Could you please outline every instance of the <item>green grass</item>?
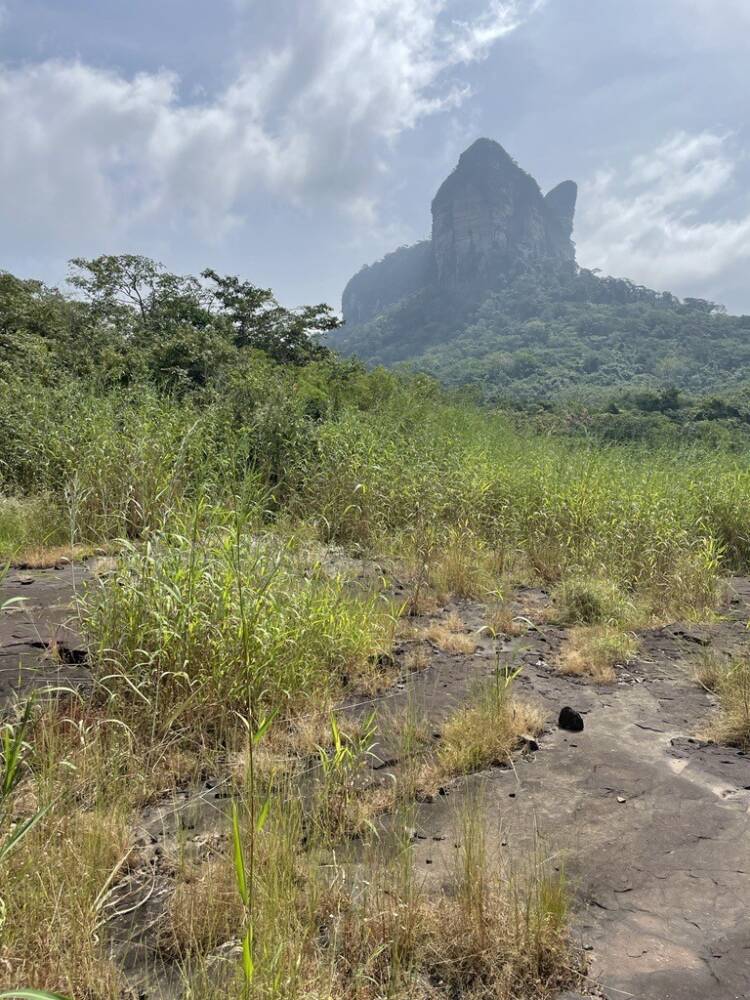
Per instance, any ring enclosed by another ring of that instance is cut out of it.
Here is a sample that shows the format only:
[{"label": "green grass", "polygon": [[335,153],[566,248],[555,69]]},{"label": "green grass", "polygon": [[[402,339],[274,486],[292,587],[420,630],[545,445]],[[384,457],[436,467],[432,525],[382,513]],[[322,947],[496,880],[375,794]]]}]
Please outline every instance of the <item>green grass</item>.
[{"label": "green grass", "polygon": [[[243,798],[239,824],[195,869],[180,855],[163,863],[169,904],[159,919],[158,947],[181,962],[198,998],[222,994],[209,962],[213,948],[252,929],[253,988],[263,997],[361,998],[421,996],[440,973],[443,997],[474,989],[499,997],[546,997],[571,980],[564,884],[547,872],[475,882],[487,865],[479,843],[453,897],[425,901],[407,870],[403,843],[379,861],[371,853],[372,818],[383,804],[360,764],[374,738],[329,734],[293,747],[274,773],[273,748],[294,741],[296,721],[328,714],[345,697],[378,692],[396,678],[377,656],[391,646],[396,611],[377,591],[331,573],[329,542],[355,555],[372,554],[403,586],[398,600],[413,611],[448,593],[500,603],[515,579],[550,588],[561,618],[580,627],[622,630],[640,620],[702,614],[712,603],[721,574],[750,569],[750,470],[744,455],[602,446],[530,433],[502,416],[444,396],[431,382],[322,364],[290,369],[264,363],[189,398],[169,398],[149,388],[103,389],[61,379],[58,385],[11,384],[0,404],[0,542],[6,557],[24,548],[118,543],[117,569],[87,590],[82,611],[94,678],[94,692],[40,706],[30,726],[23,772],[9,802],[15,822],[51,806],[0,870],[7,915],[0,956],[14,981],[83,996],[121,996],[122,972],[107,956],[101,924],[111,885],[138,863],[131,825],[138,808],[217,773]],[[444,778],[505,761],[540,717],[513,701],[500,676],[446,723],[424,771]],[[275,721],[254,762],[251,789],[237,777],[251,730],[273,712]],[[420,748],[418,775],[404,773],[405,794],[388,788],[387,806],[404,807],[423,774]],[[352,869],[339,858],[353,833],[364,853]],[[249,980],[248,961],[231,969],[229,996]],[[256,826],[269,790],[272,798],[261,831]],[[313,766],[321,780],[302,781]]]},{"label": "green grass", "polygon": [[19,542],[49,544],[51,527],[68,542],[101,543],[117,536],[137,541],[162,528],[173,513],[207,497],[214,506],[231,506],[238,495],[264,522],[316,535],[323,541],[424,562],[433,584],[469,594],[487,594],[508,566],[551,585],[570,577],[600,580],[658,615],[711,604],[718,574],[750,567],[750,470],[746,456],[712,451],[610,447],[531,433],[512,425],[505,417],[445,398],[429,383],[378,373],[352,376],[345,392],[328,369],[306,375],[330,401],[325,415],[308,416],[310,388],[285,371],[266,373],[266,393],[237,386],[203,402],[162,399],[149,390],[105,394],[67,383],[46,394],[3,402],[9,409],[26,404],[21,422],[0,419],[0,487],[7,497],[23,491],[27,510],[52,502],[56,516],[5,515],[5,552]]},{"label": "green grass", "polygon": [[236,726],[237,715],[258,717],[258,711],[291,710],[302,701],[340,691],[346,684],[365,686],[378,679],[374,660],[390,646],[394,621],[390,608],[381,598],[349,595],[340,579],[326,575],[319,565],[308,564],[290,541],[252,531],[252,525],[225,511],[199,505],[188,518],[175,516],[166,528],[140,547],[128,547],[114,574],[88,593],[83,612],[85,633],[89,638],[97,681],[116,711],[138,729],[145,712],[153,732],[192,730],[225,734]]}]

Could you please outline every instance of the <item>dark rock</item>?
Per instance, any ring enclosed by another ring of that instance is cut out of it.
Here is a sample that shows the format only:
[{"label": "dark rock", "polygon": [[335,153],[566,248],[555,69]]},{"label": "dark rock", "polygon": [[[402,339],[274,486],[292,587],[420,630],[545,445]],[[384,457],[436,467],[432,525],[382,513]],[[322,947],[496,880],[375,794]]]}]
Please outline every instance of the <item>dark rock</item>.
[{"label": "dark rock", "polygon": [[441,186],[432,203],[432,245],[438,282],[442,285],[475,280],[480,276],[490,279],[508,269],[509,264],[518,260],[554,258],[566,260],[574,260],[574,249],[570,238],[577,188],[572,181],[553,190],[549,204],[544,198],[536,181],[520,167],[498,143],[488,139],[479,139],[462,154],[457,167]]},{"label": "dark rock", "polygon": [[544,197],[535,179],[519,167],[501,145],[491,139],[480,138],[461,154],[457,166],[441,185],[432,203],[432,239],[400,248],[372,265],[365,266],[349,281],[342,295],[342,310],[346,324],[353,326],[366,323],[392,306],[428,289],[492,288],[517,265],[538,261],[574,263],[575,255],[572,233],[578,186],[572,181],[561,182]]},{"label": "dark rock", "polygon": [[561,729],[572,732],[581,732],[584,728],[584,724],[582,716],[577,712],[568,706],[565,706],[560,713],[558,721],[558,725]]}]

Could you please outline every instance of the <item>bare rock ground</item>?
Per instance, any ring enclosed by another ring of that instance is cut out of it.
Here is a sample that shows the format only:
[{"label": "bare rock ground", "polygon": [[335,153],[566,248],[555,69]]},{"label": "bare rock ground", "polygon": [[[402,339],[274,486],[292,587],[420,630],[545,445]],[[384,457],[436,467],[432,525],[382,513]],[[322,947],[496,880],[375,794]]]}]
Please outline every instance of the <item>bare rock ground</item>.
[{"label": "bare rock ground", "polygon": [[[522,754],[511,768],[495,768],[449,786],[446,794],[419,805],[413,853],[427,885],[441,886],[461,837],[459,817],[462,798],[481,786],[486,810],[487,836],[498,851],[522,858],[539,838],[565,869],[575,891],[575,928],[590,960],[590,993],[614,1000],[748,1000],[750,996],[750,755],[703,741],[699,736],[713,707],[712,698],[693,679],[695,665],[706,648],[737,656],[749,652],[750,579],[731,580],[731,594],[720,619],[701,627],[679,623],[642,633],[639,659],[619,671],[616,684],[599,686],[555,672],[555,662],[565,630],[540,623],[518,640],[491,639],[483,630],[488,609],[476,602],[454,602],[431,617],[441,620],[456,612],[476,639],[475,653],[451,655],[432,648],[428,667],[388,693],[383,707],[395,712],[409,701],[423,711],[433,729],[464,700],[473,683],[491,676],[498,663],[524,663],[516,691],[547,709],[550,723],[535,752]],[[72,620],[75,594],[91,574],[91,567],[66,567],[54,570],[11,572],[0,589],[0,603],[19,595],[27,600],[0,613],[0,706],[20,688],[49,683],[80,684],[86,680],[85,657]],[[573,706],[584,717],[585,731],[572,735],[554,724],[563,705]],[[541,590],[519,593],[517,609],[534,622],[547,599]],[[397,751],[384,744],[379,751],[392,771],[398,771]]]}]

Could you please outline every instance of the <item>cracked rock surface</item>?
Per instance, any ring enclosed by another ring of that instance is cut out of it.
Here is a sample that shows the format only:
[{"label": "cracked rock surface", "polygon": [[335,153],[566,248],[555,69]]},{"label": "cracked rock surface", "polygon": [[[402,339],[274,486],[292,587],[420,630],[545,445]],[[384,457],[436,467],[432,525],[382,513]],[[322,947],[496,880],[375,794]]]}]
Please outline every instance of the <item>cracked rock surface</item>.
[{"label": "cracked rock surface", "polygon": [[[486,804],[488,837],[495,847],[523,857],[535,841],[534,831],[563,864],[576,896],[576,931],[590,960],[589,985],[593,994],[616,1000],[736,1000],[750,998],[750,754],[702,741],[699,735],[714,707],[713,698],[693,680],[697,659],[706,646],[731,655],[747,655],[750,582],[734,579],[731,603],[723,609],[724,619],[702,627],[679,625],[642,632],[640,658],[619,670],[616,684],[595,686],[582,679],[558,674],[553,665],[565,630],[540,625],[519,643],[514,653],[505,646],[500,659],[521,658],[525,666],[518,683],[519,695],[543,704],[551,721],[535,752],[522,755],[511,769],[495,768],[452,788],[449,795],[420,806],[415,854],[425,876],[437,880],[450,866],[450,853],[460,841],[460,798],[480,783]],[[485,642],[473,657],[435,666],[417,679],[427,705],[461,699],[471,677],[492,674],[494,653]],[[586,724],[583,733],[564,732],[554,725],[561,706],[570,704],[580,711]],[[458,608],[468,626],[481,627],[482,607],[463,604]]]},{"label": "cracked rock surface", "polygon": [[[598,686],[554,669],[566,630],[544,623],[545,592],[525,589],[516,595],[518,614],[534,624],[523,638],[491,638],[485,628],[488,608],[476,602],[456,601],[417,622],[422,625],[458,614],[476,641],[473,654],[450,654],[432,647],[428,665],[386,695],[389,713],[408,703],[418,705],[438,735],[441,722],[464,701],[473,684],[492,675],[498,661],[524,665],[516,684],[518,695],[543,706],[550,721],[547,730],[508,768],[494,768],[453,784],[442,794],[418,805],[413,848],[416,866],[426,885],[439,890],[446,881],[461,834],[460,803],[479,786],[483,791],[489,848],[523,859],[539,837],[558,864],[564,866],[575,895],[575,929],[589,960],[589,994],[616,1000],[750,1000],[750,755],[700,739],[714,701],[694,680],[694,669],[706,649],[739,657],[749,650],[750,579],[734,579],[721,618],[703,626],[681,623],[640,632],[641,649],[637,660],[617,670],[617,682]],[[57,570],[11,571],[0,590],[0,604],[12,596],[27,599],[0,614],[0,707],[18,690],[45,683],[86,683],[86,667],[73,625],[75,594],[96,567],[67,567]],[[398,770],[398,750],[383,740],[375,773],[380,781]],[[573,734],[555,726],[560,709],[568,704],[583,715],[584,730]]]}]

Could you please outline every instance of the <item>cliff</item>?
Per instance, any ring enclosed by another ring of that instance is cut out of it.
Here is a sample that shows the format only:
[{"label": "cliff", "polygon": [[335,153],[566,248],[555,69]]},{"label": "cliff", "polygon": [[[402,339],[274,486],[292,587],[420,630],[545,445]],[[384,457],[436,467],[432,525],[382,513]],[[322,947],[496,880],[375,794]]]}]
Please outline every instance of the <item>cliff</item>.
[{"label": "cliff", "polygon": [[432,239],[400,249],[356,274],[347,284],[342,300],[344,319],[350,324],[362,324],[405,298],[427,288],[452,289],[453,293],[492,287],[519,264],[546,261],[575,261],[572,233],[577,191],[574,181],[565,181],[544,196],[534,178],[520,168],[498,142],[480,138],[461,155],[456,169],[444,180],[432,202]]}]

